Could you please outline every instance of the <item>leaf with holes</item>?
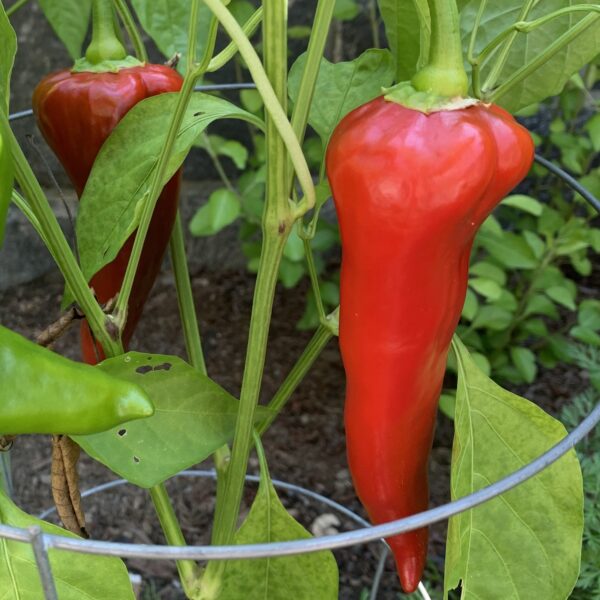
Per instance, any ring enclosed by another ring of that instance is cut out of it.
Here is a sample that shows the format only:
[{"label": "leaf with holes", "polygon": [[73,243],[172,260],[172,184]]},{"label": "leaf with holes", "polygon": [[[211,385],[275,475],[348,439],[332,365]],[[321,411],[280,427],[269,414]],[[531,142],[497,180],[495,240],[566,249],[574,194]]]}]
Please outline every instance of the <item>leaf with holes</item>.
[{"label": "leaf with holes", "polygon": [[[63,600],[104,600],[108,598],[116,600],[133,600],[134,596],[125,564],[116,557],[99,556],[48,549],[49,560],[56,587],[57,597]],[[39,570],[30,545],[22,542],[0,538],[0,599],[5,600],[31,600],[45,597],[41,585]],[[43,532],[47,534],[79,539],[77,536],[57,526],[35,518],[20,509],[0,490],[0,523],[18,528],[40,527]]]},{"label": "leaf with holes", "polygon": [[[571,451],[541,473],[502,495],[468,511],[452,517],[449,525],[444,584],[446,598],[449,591],[461,584],[461,600],[490,598],[490,582],[494,582],[493,597],[502,599],[539,598],[546,600],[563,600],[569,597],[579,572],[583,524],[583,495],[581,470],[575,452]],[[501,388],[480,371],[461,342],[457,338],[454,345],[458,367],[458,382],[455,411],[455,436],[452,454],[451,479],[451,498],[455,500],[481,489],[523,467],[560,441],[567,434],[564,426],[532,403]]]},{"label": "leaf with holes", "polygon": [[[155,415],[144,420],[144,425],[140,427],[141,421],[127,423],[103,433],[72,438],[91,456],[127,480],[141,487],[148,488],[158,484],[179,472],[203,460],[232,439],[238,408],[238,401],[212,380],[202,374],[178,357],[131,352],[116,358],[106,360],[97,367],[116,377],[138,384],[149,396],[155,407]],[[264,418],[267,409],[259,407],[257,414],[257,422]]]}]

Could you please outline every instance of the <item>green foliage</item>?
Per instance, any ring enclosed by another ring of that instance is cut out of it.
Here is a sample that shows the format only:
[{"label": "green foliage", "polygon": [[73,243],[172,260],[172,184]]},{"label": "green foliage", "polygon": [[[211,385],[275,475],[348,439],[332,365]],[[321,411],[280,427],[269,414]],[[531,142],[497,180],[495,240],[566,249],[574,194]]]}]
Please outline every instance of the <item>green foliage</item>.
[{"label": "green foliage", "polygon": [[[597,426],[576,448],[582,468],[584,487],[584,515],[585,515],[581,569],[578,580],[570,600],[589,600],[600,596],[600,530],[600,430]],[[562,409],[560,418],[569,430],[575,428],[592,410],[600,401],[600,349],[593,347],[573,346],[571,350],[575,363],[581,368],[587,371],[591,383],[590,387]]]}]

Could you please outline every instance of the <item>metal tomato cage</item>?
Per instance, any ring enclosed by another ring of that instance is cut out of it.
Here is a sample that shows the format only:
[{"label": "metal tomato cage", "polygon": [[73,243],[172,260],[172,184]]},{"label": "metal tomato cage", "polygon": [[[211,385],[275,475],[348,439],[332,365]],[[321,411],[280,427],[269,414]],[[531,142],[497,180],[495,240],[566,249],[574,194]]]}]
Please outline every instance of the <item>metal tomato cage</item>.
[{"label": "metal tomato cage", "polygon": [[[368,600],[376,600],[389,549],[384,538],[429,526],[484,503],[519,485],[542,471],[568,452],[600,423],[600,402],[582,422],[561,441],[529,464],[498,481],[469,495],[441,506],[407,517],[374,527],[361,517],[338,503],[315,492],[293,484],[278,480],[272,480],[276,488],[325,506],[355,522],[360,528],[348,532],[302,540],[245,545],[213,546],[190,546],[182,547],[158,545],[118,543],[77,539],[43,533],[39,526],[22,529],[0,524],[0,538],[29,543],[32,548],[39,574],[45,600],[59,600],[48,554],[49,549],[128,558],[175,561],[187,559],[200,561],[276,557],[336,549],[375,542],[382,547]],[[560,178],[600,213],[600,201],[566,172],[541,156],[535,155],[535,161]],[[196,91],[223,91],[254,88],[254,84],[216,84],[196,87]],[[83,498],[127,484],[127,480],[119,479],[90,489],[82,493]],[[183,477],[216,479],[215,470],[187,470],[174,477]],[[32,116],[31,109],[9,115],[10,121]],[[423,600],[432,600],[421,582],[418,590]],[[39,515],[42,520],[57,510],[52,507]],[[245,481],[257,483],[260,477],[248,475]],[[9,472],[3,460],[5,478],[10,482]]]}]

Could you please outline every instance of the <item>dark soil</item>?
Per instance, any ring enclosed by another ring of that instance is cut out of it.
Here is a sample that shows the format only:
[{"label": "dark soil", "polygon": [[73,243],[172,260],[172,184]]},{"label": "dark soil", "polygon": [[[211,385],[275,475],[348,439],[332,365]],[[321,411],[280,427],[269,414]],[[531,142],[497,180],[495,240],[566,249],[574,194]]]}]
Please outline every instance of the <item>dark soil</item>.
[{"label": "dark soil", "polygon": [[[346,463],[342,416],[343,412],[344,379],[337,344],[332,341],[264,439],[272,477],[294,483],[322,494],[365,516],[352,488]],[[244,273],[199,273],[193,279],[209,375],[234,395],[238,393],[241,380],[254,279]],[[143,543],[165,543],[147,492],[128,485],[90,497],[85,502],[88,529],[94,539]],[[276,299],[263,391],[265,401],[273,394],[309,339],[310,333],[296,331],[295,326],[304,309],[306,289],[279,290]],[[58,318],[62,285],[58,276],[51,276],[0,296],[0,322],[31,338]],[[12,455],[14,474],[15,499],[22,508],[35,515],[52,505],[50,486],[50,439],[39,436],[23,436],[16,441]],[[185,356],[174,287],[170,274],[164,273],[158,282],[132,344],[132,349]],[[214,484],[208,480],[177,478],[167,484],[189,544],[208,543],[214,500]],[[380,550],[378,543],[336,552],[341,578],[340,599],[358,600],[371,583]],[[532,389],[519,391],[554,413],[585,384],[577,371],[565,369],[544,373]],[[431,461],[431,504],[438,505],[449,500],[449,471],[453,424],[440,414]],[[143,574],[145,598],[182,598],[174,566],[168,562],[130,560],[130,570]],[[316,518],[333,511],[325,506],[282,492],[282,499],[294,517],[315,534],[325,534]],[[80,462],[81,490],[87,489],[117,477],[101,465],[84,456]],[[431,530],[430,554],[431,562],[430,579],[443,570],[445,525],[436,525]],[[389,562],[383,577],[379,599],[399,598],[399,588],[393,567]],[[74,327],[57,345],[57,350],[73,358],[78,358],[77,333]],[[341,516],[337,530],[344,531],[356,526]],[[246,510],[255,492],[250,485],[245,496]],[[257,472],[257,460],[252,456],[249,470]]]}]

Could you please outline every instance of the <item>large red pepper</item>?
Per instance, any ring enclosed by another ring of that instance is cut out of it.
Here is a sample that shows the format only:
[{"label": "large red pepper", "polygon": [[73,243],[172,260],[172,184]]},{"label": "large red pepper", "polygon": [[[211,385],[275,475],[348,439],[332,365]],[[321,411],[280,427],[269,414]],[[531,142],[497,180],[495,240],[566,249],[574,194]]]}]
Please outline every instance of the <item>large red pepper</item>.
[{"label": "large red pepper", "polygon": [[[386,522],[428,509],[428,461],[449,346],[462,310],[466,292],[470,252],[477,229],[501,199],[527,174],[532,162],[534,149],[530,134],[498,106],[480,104],[458,110],[425,113],[379,98],[346,115],[333,134],[327,152],[327,169],[340,225],[343,253],[341,278],[340,344],[347,380],[345,415],[348,460],[357,494],[375,523]],[[420,581],[426,558],[428,535],[427,528],[389,538],[404,591],[413,592]]]},{"label": "large red pepper", "polygon": [[[80,198],[96,157],[101,147],[112,131],[129,110],[143,99],[166,92],[180,91],[183,79],[174,69],[162,65],[144,64],[139,66],[121,68],[116,72],[81,71],[75,72],[68,69],[51,74],[42,80],[35,90],[33,98],[33,108],[42,134],[63,165]],[[143,307],[159,271],[176,215],[180,182],[180,171],[166,185],[157,202],[138,267],[129,302],[127,323],[122,334],[123,345],[127,346],[142,312]],[[100,303],[106,303],[119,292],[135,237],[135,231],[126,242],[115,259],[93,276],[90,283]],[[82,353],[85,361],[93,364],[104,357],[101,347],[95,344],[88,323],[83,321],[81,329]]]}]

